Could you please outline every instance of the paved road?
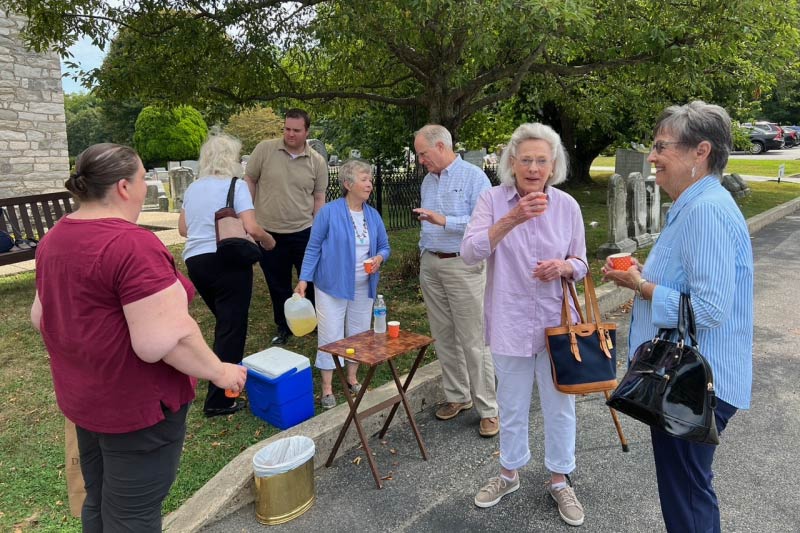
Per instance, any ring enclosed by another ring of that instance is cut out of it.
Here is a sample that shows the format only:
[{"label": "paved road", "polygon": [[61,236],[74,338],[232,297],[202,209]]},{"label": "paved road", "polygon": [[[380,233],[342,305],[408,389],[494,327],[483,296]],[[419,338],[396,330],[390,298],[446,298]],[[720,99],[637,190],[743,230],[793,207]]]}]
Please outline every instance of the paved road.
[{"label": "paved road", "polygon": [[[383,490],[376,490],[366,463],[352,464],[363,452],[354,449],[339,456],[331,468],[316,471],[317,501],[307,513],[286,524],[268,527],[271,532],[361,532],[538,532],[579,531],[562,523],[544,488],[547,475],[542,464],[543,442],[538,399],[531,410],[531,463],[521,472],[522,488],[492,509],[477,509],[471,501],[483,481],[497,472],[497,441],[482,439],[476,434],[477,415],[470,411],[449,422],[436,421],[430,408],[417,416],[432,459],[423,461],[407,426],[394,427],[384,444],[373,440],[379,466],[385,475],[392,473]],[[800,334],[796,301],[800,298],[800,216],[790,216],[764,229],[752,238],[756,260],[755,311],[756,318],[754,360],[755,376],[753,409],[735,415],[724,435],[716,460],[716,487],[722,503],[722,529],[727,533],[800,532],[800,463],[796,459],[800,437],[800,355],[797,350]],[[628,533],[663,532],[647,429],[640,424],[623,416],[623,427],[630,444],[630,452],[622,453],[601,394],[578,398],[578,420],[576,489],[588,516],[581,532]],[[252,504],[202,531],[223,533],[264,531],[267,527],[256,523]],[[628,315],[619,312],[614,318],[621,326],[620,338],[625,339]],[[620,357],[627,351],[621,341]]]},{"label": "paved road", "polygon": [[800,146],[790,148],[786,148],[778,150],[769,150],[768,152],[756,155],[750,154],[734,154],[730,155],[730,159],[776,160],[789,160],[800,159]]}]

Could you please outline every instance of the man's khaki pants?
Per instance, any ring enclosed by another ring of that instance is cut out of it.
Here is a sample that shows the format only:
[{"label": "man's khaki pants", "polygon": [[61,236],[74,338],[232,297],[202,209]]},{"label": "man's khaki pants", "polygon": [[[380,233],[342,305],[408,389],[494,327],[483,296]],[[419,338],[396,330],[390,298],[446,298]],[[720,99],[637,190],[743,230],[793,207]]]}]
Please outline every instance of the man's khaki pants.
[{"label": "man's khaki pants", "polygon": [[448,402],[466,403],[472,400],[481,418],[496,417],[498,413],[493,363],[491,355],[484,341],[483,303],[486,275],[484,262],[470,266],[466,265],[460,257],[442,258],[425,251],[421,256],[420,283],[425,302],[432,335],[436,340],[435,349],[442,368],[442,378],[445,397]]}]

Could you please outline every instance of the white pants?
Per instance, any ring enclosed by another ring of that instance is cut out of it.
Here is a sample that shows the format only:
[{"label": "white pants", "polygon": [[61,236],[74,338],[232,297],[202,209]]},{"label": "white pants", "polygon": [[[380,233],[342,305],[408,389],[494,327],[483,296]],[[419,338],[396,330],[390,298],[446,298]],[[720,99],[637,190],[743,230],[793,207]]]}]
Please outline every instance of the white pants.
[{"label": "white pants", "polygon": [[544,423],[545,447],[545,466],[551,473],[568,474],[575,469],[575,444],[576,430],[575,397],[557,391],[553,383],[548,352],[542,351],[534,357],[517,357],[493,355],[495,372],[498,380],[497,393],[500,423],[500,465],[509,470],[516,470],[527,464],[531,457],[529,446],[529,413],[534,379],[537,384]]},{"label": "white pants", "polygon": [[[368,281],[357,281],[355,285],[355,297],[353,301],[334,297],[322,291],[315,285],[314,289],[318,326],[317,330],[319,347],[365,331],[369,329],[371,325],[373,299],[368,297]],[[335,370],[333,358],[329,353],[318,351],[315,366],[322,370]],[[344,367],[344,359],[339,357],[340,364]]]}]

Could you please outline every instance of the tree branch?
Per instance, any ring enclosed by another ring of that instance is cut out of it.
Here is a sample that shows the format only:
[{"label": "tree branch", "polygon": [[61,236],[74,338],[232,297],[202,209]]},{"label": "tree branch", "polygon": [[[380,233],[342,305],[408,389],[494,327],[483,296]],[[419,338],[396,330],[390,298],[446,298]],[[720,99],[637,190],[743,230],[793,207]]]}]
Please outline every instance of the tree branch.
[{"label": "tree branch", "polygon": [[292,91],[276,91],[272,93],[243,97],[229,90],[220,87],[210,86],[209,90],[215,93],[226,97],[238,104],[245,104],[257,101],[270,101],[283,98],[295,99],[303,101],[312,100],[327,100],[335,98],[343,98],[379,102],[403,107],[407,107],[424,104],[420,97],[393,97],[365,92],[333,91],[310,92],[308,93]]}]

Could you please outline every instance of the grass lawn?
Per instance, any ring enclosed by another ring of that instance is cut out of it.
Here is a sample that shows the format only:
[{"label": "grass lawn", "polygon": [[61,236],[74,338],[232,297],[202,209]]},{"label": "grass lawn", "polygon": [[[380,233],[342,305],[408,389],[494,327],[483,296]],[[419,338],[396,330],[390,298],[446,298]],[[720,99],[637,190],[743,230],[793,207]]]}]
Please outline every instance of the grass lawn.
[{"label": "grass lawn", "polygon": [[[776,160],[758,159],[757,155],[750,159],[729,159],[725,172],[726,174],[736,173],[744,175],[772,177],[777,177],[780,165],[785,165],[785,176],[790,176],[794,174],[800,174],[800,160]],[[602,156],[594,159],[593,166],[611,167],[615,167],[615,157],[610,157]],[[800,156],[800,150],[797,155]]]},{"label": "grass lawn", "polygon": [[[34,292],[34,273],[0,277],[0,379],[5,403],[0,413],[0,531],[80,531],[80,521],[69,516],[64,476],[63,419],[56,406],[49,370],[48,356],[38,335],[29,324],[28,312]],[[202,415],[202,399],[205,393],[205,383],[200,383],[195,407],[190,410],[186,442],[178,479],[165,503],[165,513],[174,510],[223,466],[244,449],[275,433],[277,429],[243,411],[227,418],[205,419]],[[418,282],[417,228],[389,233],[393,254],[383,270],[380,290],[386,297],[389,316],[402,322],[404,328],[424,334],[430,333]],[[586,223],[587,243],[590,260],[599,245],[606,241],[606,187],[608,172],[596,176],[592,187],[568,190],[581,204]],[[246,352],[253,353],[267,347],[274,330],[268,294],[260,269],[256,268],[254,293],[250,313],[250,327]],[[753,194],[739,203],[747,218],[800,195],[800,184],[762,182],[750,184]],[[213,326],[213,317],[198,296],[190,307],[209,341]],[[314,358],[317,335],[311,334],[301,338],[293,338],[287,348]],[[594,259],[591,263],[596,282],[600,282],[599,269],[603,262]],[[376,375],[374,385],[378,386],[392,378],[387,372]],[[408,370],[414,355],[409,353],[400,363],[401,371]],[[345,401],[335,379],[334,389],[340,402]],[[179,259],[182,246],[173,246],[170,251]],[[319,395],[318,380],[315,372],[315,396]],[[644,261],[646,251],[639,251],[638,258]],[[431,361],[435,354],[430,350],[426,358]],[[599,222],[596,228],[588,226],[591,221]],[[180,268],[186,271],[182,261],[178,260]]]}]

